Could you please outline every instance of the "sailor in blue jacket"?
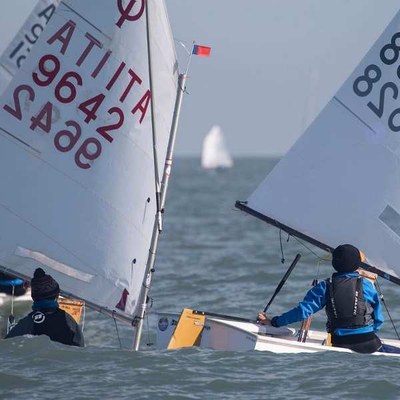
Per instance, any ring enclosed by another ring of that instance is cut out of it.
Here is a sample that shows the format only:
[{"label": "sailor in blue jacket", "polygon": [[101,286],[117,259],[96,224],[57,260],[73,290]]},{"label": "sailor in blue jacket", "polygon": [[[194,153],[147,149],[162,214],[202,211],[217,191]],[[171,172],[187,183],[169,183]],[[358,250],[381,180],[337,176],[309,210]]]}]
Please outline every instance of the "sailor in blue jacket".
[{"label": "sailor in blue jacket", "polygon": [[376,334],[384,320],[378,294],[373,283],[368,279],[360,275],[357,270],[360,266],[361,258],[359,250],[351,245],[345,244],[337,247],[332,253],[332,265],[337,272],[333,274],[331,278],[321,282],[309,290],[302,302],[296,307],[285,313],[270,320],[263,312],[258,315],[259,323],[264,324],[270,324],[276,328],[306,319],[311,315],[325,307],[327,315],[327,330],[331,335],[332,346],[348,348],[358,353],[372,353],[379,350],[382,344],[379,338]]}]

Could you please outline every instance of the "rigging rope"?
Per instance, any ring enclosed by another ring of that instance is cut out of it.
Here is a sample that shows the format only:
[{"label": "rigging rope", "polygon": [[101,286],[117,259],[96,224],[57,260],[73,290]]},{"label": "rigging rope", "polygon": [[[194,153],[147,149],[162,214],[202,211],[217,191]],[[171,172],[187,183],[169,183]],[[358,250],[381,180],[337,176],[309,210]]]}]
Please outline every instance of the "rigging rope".
[{"label": "rigging rope", "polygon": [[82,318],[81,327],[82,333],[84,330],[85,324],[86,310],[86,306],[84,302],[83,307],[83,314]]},{"label": "rigging rope", "polygon": [[11,301],[11,311],[7,321],[7,334],[8,334],[15,324],[14,309],[14,299],[15,287],[13,284],[12,288]]},{"label": "rigging rope", "polygon": [[147,332],[147,341],[146,345],[149,346],[151,346],[155,344],[152,342],[150,342],[150,335],[149,322],[148,313],[146,316]]},{"label": "rigging rope", "polygon": [[12,292],[11,305],[11,315],[15,314],[14,313],[14,299],[15,287],[13,284],[12,288]]},{"label": "rigging rope", "polygon": [[377,287],[380,299],[382,302],[385,308],[390,320],[396,334],[398,339],[400,340],[400,337],[393,320],[388,308],[382,292],[379,284],[377,278],[375,282],[376,283],[376,287]]},{"label": "rigging rope", "polygon": [[[326,257],[321,257],[301,240],[298,237],[291,235],[288,232],[288,237],[286,241],[289,242],[290,237],[294,238],[298,243],[308,250],[308,252],[314,255],[318,260],[318,262],[326,261]],[[285,261],[284,252],[282,242],[282,229],[279,229],[279,238],[281,254],[281,262],[284,263]]]},{"label": "rigging rope", "polygon": [[285,259],[283,250],[282,239],[282,229],[279,229],[279,239],[280,243],[281,257],[281,263],[283,264],[285,263]]},{"label": "rigging rope", "polygon": [[112,317],[114,321],[116,330],[119,343],[120,347],[120,349],[122,349],[122,345],[119,333],[117,322],[115,317]]},{"label": "rigging rope", "polygon": [[291,236],[296,240],[311,253],[317,258],[322,261],[324,261],[324,257],[319,256],[316,252],[315,252],[302,241],[298,238],[295,236]]},{"label": "rigging rope", "polygon": [[[148,312],[146,315],[147,334],[147,341],[146,345],[149,346],[151,346],[155,344],[152,342],[150,342],[150,334],[149,323]],[[153,299],[152,297],[148,297],[148,302],[150,302],[149,308],[150,310],[153,306]]]}]

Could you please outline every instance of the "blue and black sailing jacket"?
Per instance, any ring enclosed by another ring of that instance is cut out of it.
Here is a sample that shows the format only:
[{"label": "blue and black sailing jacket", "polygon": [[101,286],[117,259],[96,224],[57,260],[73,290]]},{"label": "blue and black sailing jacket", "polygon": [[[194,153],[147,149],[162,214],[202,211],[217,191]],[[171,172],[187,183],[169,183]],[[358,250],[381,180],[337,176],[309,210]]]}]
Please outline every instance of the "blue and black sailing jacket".
[{"label": "blue and black sailing jacket", "polygon": [[[272,324],[277,327],[286,325],[306,319],[311,315],[322,309],[326,306],[328,296],[327,295],[328,282],[324,280],[309,290],[303,300],[297,306],[285,313],[272,319]],[[371,314],[372,318],[366,325],[354,328],[335,328],[332,333],[338,336],[342,336],[367,333],[378,331],[384,320],[378,294],[372,282],[361,276],[364,301],[372,310]],[[353,272],[349,273],[334,273],[331,277],[346,278],[360,278],[359,272]]]}]

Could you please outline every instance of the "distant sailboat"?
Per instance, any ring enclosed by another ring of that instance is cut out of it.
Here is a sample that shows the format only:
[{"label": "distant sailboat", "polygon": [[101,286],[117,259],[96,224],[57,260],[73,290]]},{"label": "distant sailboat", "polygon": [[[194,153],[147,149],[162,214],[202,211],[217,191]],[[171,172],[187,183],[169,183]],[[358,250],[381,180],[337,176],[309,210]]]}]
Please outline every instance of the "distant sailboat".
[{"label": "distant sailboat", "polygon": [[201,164],[202,168],[207,169],[225,168],[229,168],[233,166],[233,161],[226,146],[224,136],[222,131],[220,127],[215,125],[211,129],[204,139],[203,144],[201,160]]}]

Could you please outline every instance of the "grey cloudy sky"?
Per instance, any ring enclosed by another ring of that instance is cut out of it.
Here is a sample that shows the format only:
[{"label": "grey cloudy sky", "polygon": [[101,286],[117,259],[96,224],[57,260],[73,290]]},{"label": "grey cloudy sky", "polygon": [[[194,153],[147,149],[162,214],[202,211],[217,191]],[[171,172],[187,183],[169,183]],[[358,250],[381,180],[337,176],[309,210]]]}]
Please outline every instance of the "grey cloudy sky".
[{"label": "grey cloudy sky", "polygon": [[[189,45],[192,41],[213,47],[210,59],[197,57],[192,60],[187,89],[190,94],[185,97],[176,148],[178,155],[200,155],[202,140],[212,125],[217,124],[221,126],[225,134],[228,146],[234,156],[247,155],[283,155],[299,136],[306,126],[328,101],[351,72],[400,7],[397,0],[251,0],[247,1],[231,0],[166,0],[175,38]],[[4,10],[0,15],[1,50],[3,50],[36,2],[32,0],[0,0]],[[177,49],[182,69],[186,63],[184,49],[177,42]]]}]

